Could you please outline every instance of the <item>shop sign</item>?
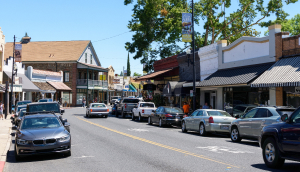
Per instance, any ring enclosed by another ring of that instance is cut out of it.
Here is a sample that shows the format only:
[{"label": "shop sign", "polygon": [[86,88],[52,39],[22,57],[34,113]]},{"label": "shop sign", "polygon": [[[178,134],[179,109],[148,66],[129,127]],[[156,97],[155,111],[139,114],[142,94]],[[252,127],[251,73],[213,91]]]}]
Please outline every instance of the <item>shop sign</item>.
[{"label": "shop sign", "polygon": [[113,84],[120,84],[120,79],[113,79]]},{"label": "shop sign", "polygon": [[100,80],[106,80],[106,75],[98,75],[100,76]]},{"label": "shop sign", "polygon": [[182,13],[182,41],[185,42],[192,42],[192,14],[190,13]]},{"label": "shop sign", "polygon": [[129,85],[125,85],[125,88],[129,88]]},{"label": "shop sign", "polygon": [[193,97],[193,90],[190,90],[190,97]]},{"label": "shop sign", "polygon": [[295,93],[300,93],[300,87],[295,87]]}]

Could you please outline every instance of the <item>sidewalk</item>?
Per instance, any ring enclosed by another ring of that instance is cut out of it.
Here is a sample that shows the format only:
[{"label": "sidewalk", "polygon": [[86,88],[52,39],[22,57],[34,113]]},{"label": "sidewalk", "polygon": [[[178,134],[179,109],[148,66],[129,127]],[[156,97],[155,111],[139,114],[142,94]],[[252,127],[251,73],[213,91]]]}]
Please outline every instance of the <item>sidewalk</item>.
[{"label": "sidewalk", "polygon": [[2,120],[1,118],[0,121],[0,172],[2,172],[3,171],[6,160],[7,152],[9,149],[11,142],[11,130],[12,126],[11,119],[10,120],[11,115],[8,115],[6,119]]}]

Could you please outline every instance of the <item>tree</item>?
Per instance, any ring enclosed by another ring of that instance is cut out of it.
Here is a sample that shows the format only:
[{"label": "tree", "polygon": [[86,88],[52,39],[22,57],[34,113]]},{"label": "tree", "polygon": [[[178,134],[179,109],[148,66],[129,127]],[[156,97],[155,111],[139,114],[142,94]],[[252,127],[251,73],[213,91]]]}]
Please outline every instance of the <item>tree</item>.
[{"label": "tree", "polygon": [[128,51],[128,55],[127,68],[127,76],[130,76],[131,75],[130,64],[129,57],[129,53]]},{"label": "tree", "polygon": [[142,75],[136,72],[134,72],[133,76],[142,76]]},{"label": "tree", "polygon": [[[182,13],[186,13],[191,12],[191,6],[187,3],[190,0],[139,0],[135,3],[134,0],[124,0],[124,4],[126,5],[134,3],[132,19],[129,22],[128,27],[134,34],[132,38],[132,42],[126,42],[125,47],[130,53],[136,53],[133,59],[140,59],[141,63],[146,63],[145,70],[148,72],[153,70],[153,64],[159,57],[162,59],[176,54],[185,51],[186,48],[190,46],[190,43],[185,43],[183,47],[178,46],[177,43],[181,42],[182,22],[181,24]],[[224,39],[228,40],[229,43],[234,41],[242,36],[256,36],[261,34],[251,27],[253,26],[266,23],[261,21],[272,14],[276,15],[277,19],[284,20],[289,15],[282,10],[284,3],[280,0],[256,0],[242,0],[238,1],[238,8],[229,14],[226,15],[226,9],[232,7],[231,0],[200,0],[194,4],[195,13],[194,18],[197,25],[201,24],[205,30],[204,34],[195,31],[195,43],[197,48],[213,43],[217,40]],[[294,3],[299,0],[285,0],[286,4]]]},{"label": "tree", "polygon": [[123,71],[121,71],[120,76],[123,76]]},{"label": "tree", "polygon": [[[265,27],[275,24],[280,24],[282,25],[282,29],[280,30],[284,31],[289,32],[291,36],[299,35],[300,33],[300,14],[296,14],[293,18],[287,20],[281,21],[283,20],[275,20],[271,22],[267,23],[264,23],[266,24],[262,26]],[[267,30],[265,33],[266,37],[267,36],[269,32]]]}]

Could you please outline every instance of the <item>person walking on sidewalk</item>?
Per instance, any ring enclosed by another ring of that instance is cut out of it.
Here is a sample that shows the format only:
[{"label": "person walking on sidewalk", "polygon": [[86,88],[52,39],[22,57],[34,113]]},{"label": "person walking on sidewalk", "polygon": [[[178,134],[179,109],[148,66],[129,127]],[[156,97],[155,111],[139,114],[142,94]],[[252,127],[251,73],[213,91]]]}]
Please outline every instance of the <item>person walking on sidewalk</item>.
[{"label": "person walking on sidewalk", "polygon": [[3,113],[4,109],[4,105],[2,104],[2,100],[0,103],[0,119],[1,117],[3,121],[4,116]]},{"label": "person walking on sidewalk", "polygon": [[85,107],[86,101],[84,97],[83,96],[82,105],[84,107]]},{"label": "person walking on sidewalk", "polygon": [[185,114],[188,115],[190,107],[187,103],[188,102],[184,102],[183,109]]}]

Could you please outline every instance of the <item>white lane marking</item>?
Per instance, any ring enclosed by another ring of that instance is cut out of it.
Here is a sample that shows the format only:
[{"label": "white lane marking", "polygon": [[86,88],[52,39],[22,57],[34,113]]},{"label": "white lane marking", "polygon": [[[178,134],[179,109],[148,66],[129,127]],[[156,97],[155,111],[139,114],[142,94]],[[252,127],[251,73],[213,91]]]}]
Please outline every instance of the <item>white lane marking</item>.
[{"label": "white lane marking", "polygon": [[95,156],[82,156],[80,157],[73,157],[76,158],[91,158]]},{"label": "white lane marking", "polygon": [[237,154],[240,153],[238,154],[251,153],[255,153],[253,152],[241,150],[235,148],[231,148],[223,146],[208,146],[206,147],[195,147],[198,148],[206,150],[217,153],[221,153],[226,152]]},{"label": "white lane marking", "polygon": [[150,130],[143,129],[133,128],[131,129],[127,129],[130,131],[143,132],[148,132]]}]

